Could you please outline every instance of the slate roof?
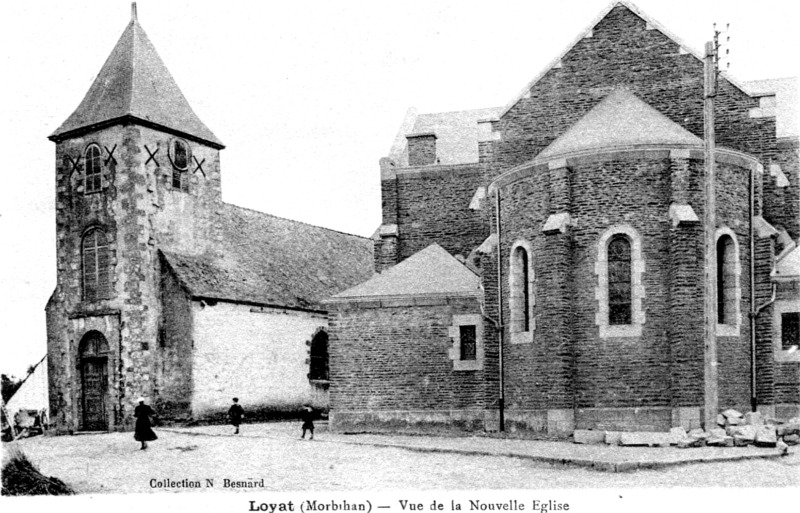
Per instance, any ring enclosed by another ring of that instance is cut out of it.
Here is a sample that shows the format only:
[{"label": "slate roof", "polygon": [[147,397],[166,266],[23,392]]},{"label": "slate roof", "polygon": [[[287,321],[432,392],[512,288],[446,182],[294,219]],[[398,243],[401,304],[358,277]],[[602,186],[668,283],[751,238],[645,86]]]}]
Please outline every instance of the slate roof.
[{"label": "slate roof", "polygon": [[221,214],[223,238],[216,245],[217,255],[192,256],[168,251],[161,251],[178,279],[193,297],[198,297],[306,309],[321,309],[320,302],[331,295],[369,279],[373,274],[372,240],[266,214],[224,203]]},{"label": "slate roof", "polygon": [[199,119],[185,98],[142,28],[134,17],[128,25],[79,106],[49,138],[56,142],[85,131],[115,124],[124,120],[134,120],[183,135],[191,139],[199,140],[219,149],[224,147],[220,141]]},{"label": "slate roof", "polygon": [[560,155],[588,152],[601,149],[657,145],[674,147],[703,146],[703,141],[650,106],[626,89],[616,89],[538,155],[537,159],[553,158]]},{"label": "slate roof", "polygon": [[366,282],[344,291],[331,298],[330,302],[344,302],[354,300],[409,296],[453,296],[478,295],[481,285],[480,278],[463,264],[452,256],[438,244],[432,244],[403,261],[379,274]]},{"label": "slate roof", "polygon": [[406,136],[415,133],[435,133],[437,137],[436,146],[436,154],[440,164],[447,165],[473,163],[478,163],[478,120],[495,119],[501,108],[485,108],[470,110],[440,113],[432,113],[417,115],[414,109],[410,110],[398,134],[389,156],[398,167],[408,167],[408,156]]},{"label": "slate roof", "polygon": [[776,119],[776,137],[797,137],[800,133],[798,129],[798,118],[800,118],[798,90],[798,82],[797,77],[788,77],[786,78],[757,80],[745,82],[745,84],[753,94],[760,95],[768,93],[774,93],[776,97],[775,115]]},{"label": "slate roof", "polygon": [[775,278],[792,279],[800,279],[800,246],[796,247],[790,252],[782,257],[777,263],[774,274]]}]

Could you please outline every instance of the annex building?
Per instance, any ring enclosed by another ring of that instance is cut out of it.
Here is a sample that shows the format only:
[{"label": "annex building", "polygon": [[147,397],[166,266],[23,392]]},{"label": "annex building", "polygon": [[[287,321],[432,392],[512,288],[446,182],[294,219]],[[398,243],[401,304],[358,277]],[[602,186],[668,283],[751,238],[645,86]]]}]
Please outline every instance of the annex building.
[{"label": "annex building", "polygon": [[328,368],[327,313],[320,300],[368,279],[373,273],[372,240],[272,216],[224,203],[221,197],[220,141],[194,113],[137,20],[134,3],[132,18],[80,105],[49,138],[55,143],[57,285],[46,307],[47,318],[50,421],[56,432],[131,429],[137,397],[145,396],[162,419],[175,421],[223,415],[233,396],[239,396],[247,411],[255,415],[297,409],[305,402],[327,408]]},{"label": "annex building", "polygon": [[[704,346],[704,60],[628,1],[613,3],[560,55],[504,107],[433,114],[409,113],[388,156],[380,160],[383,219],[374,244],[376,276],[325,301],[330,311],[331,426],[340,430],[496,430],[501,417],[507,430],[539,436],[567,436],[577,429],[668,431],[671,426],[698,427],[702,424],[707,381]],[[716,213],[717,353],[713,384],[720,411],[730,408],[784,418],[800,415],[800,249],[800,174],[794,79],[743,83],[720,74],[716,99]]]}]

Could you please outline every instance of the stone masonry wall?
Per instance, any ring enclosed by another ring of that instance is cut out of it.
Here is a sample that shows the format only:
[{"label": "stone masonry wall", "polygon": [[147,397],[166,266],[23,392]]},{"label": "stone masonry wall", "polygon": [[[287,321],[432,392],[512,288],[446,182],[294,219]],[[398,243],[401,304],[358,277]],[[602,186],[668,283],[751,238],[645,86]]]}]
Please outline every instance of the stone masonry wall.
[{"label": "stone masonry wall", "polygon": [[[205,177],[190,164],[190,192],[173,191],[171,184],[171,167],[166,156],[170,135],[133,125],[111,127],[58,143],[56,147],[56,183],[57,287],[49,307],[48,337],[50,354],[67,354],[67,368],[78,369],[77,345],[85,333],[80,324],[70,319],[110,317],[107,321],[96,321],[101,326],[115,326],[116,333],[101,331],[108,341],[116,340],[114,370],[108,385],[105,404],[116,413],[108,415],[109,429],[133,428],[132,413],[136,397],[143,395],[156,405],[158,387],[170,388],[168,383],[156,383],[156,375],[160,362],[158,335],[160,308],[160,272],[156,250],[163,241],[164,247],[185,251],[204,252],[214,238],[217,225],[213,217],[220,198],[218,152],[195,142],[189,143],[191,155],[204,162]],[[84,301],[82,292],[81,243],[83,234],[92,227],[102,228],[109,244],[111,296],[107,299]],[[81,420],[78,405],[82,397],[69,370],[56,371],[51,378],[51,396],[70,399],[55,401],[54,416],[64,421],[55,428],[62,431],[80,429]],[[83,191],[84,151],[90,143],[98,143],[102,153],[102,186],[100,191],[88,194]],[[156,157],[150,160],[149,149]]]},{"label": "stone masonry wall", "polygon": [[[503,137],[495,143],[493,152],[495,173],[532,159],[617,87],[624,87],[675,122],[699,137],[703,138],[703,63],[692,54],[681,53],[678,45],[656,29],[648,29],[645,21],[624,6],[617,6],[595,26],[590,37],[581,40],[561,59],[561,66],[550,69],[495,125]],[[716,132],[718,145],[749,153],[767,163],[776,155],[775,118],[749,118],[749,110],[759,106],[758,98],[751,98],[721,77],[716,105]]]},{"label": "stone masonry wall", "polygon": [[[663,159],[641,160],[638,155],[600,162],[585,158],[570,167],[572,225],[565,234],[545,235],[540,229],[551,212],[552,175],[540,169],[501,189],[504,319],[508,319],[508,260],[511,246],[520,239],[530,242],[535,279],[533,290],[535,299],[533,344],[509,344],[510,334],[505,334],[506,383],[507,405],[511,409],[571,408],[574,392],[575,408],[631,408],[696,406],[702,403],[703,376],[702,355],[702,233],[698,224],[674,228],[668,217],[671,196],[670,163],[665,151]],[[645,322],[641,336],[600,338],[595,317],[598,310],[596,266],[599,237],[613,225],[631,225],[641,237],[645,269],[643,274]],[[739,277],[740,311],[738,335],[718,337],[720,406],[746,409],[749,403],[749,330],[747,319],[749,308],[747,201],[749,170],[721,162],[718,166],[718,223],[736,232],[741,272]],[[703,211],[701,201],[702,161],[692,161],[684,195],[701,218]]]},{"label": "stone masonry wall", "polygon": [[168,265],[165,258],[161,257],[159,261],[161,270],[161,293],[162,315],[159,324],[157,342],[159,354],[159,363],[156,369],[156,395],[158,400],[153,406],[158,412],[161,419],[172,421],[191,418],[191,407],[193,392],[192,358],[193,348],[193,324],[192,301]]},{"label": "stone masonry wall", "polygon": [[482,169],[477,166],[441,166],[434,170],[409,173],[397,173],[397,220],[399,235],[398,262],[436,242],[453,255],[460,254],[465,257],[485,240],[488,235],[489,227],[479,214],[469,208],[473,196],[483,181]]},{"label": "stone masonry wall", "polygon": [[798,241],[800,236],[800,151],[797,138],[787,139],[779,140],[778,146],[779,150],[774,162],[779,165],[782,173],[788,180],[788,186],[782,186],[778,184],[778,177],[772,175],[770,167],[766,165],[763,178],[764,188],[764,218],[778,229],[785,229],[793,240]]},{"label": "stone masonry wall", "polygon": [[454,344],[448,333],[453,315],[480,313],[476,301],[461,300],[447,305],[433,306],[361,307],[357,304],[349,308],[341,306],[330,314],[331,329],[330,352],[331,386],[330,392],[332,413],[351,412],[414,412],[424,410],[438,413],[461,409],[482,411],[484,404],[484,371],[455,371],[448,353]]}]

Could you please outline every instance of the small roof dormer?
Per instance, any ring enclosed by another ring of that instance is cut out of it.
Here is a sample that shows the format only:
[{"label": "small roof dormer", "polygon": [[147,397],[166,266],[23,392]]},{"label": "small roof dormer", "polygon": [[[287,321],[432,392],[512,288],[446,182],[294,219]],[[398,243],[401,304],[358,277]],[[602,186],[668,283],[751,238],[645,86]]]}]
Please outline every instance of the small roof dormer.
[{"label": "small roof dormer", "polygon": [[131,20],[77,109],[48,138],[56,143],[73,136],[124,122],[131,122],[172,133],[207,144],[217,149],[225,148],[221,142],[196,115],[161,59],[138,21],[135,2],[132,6]]}]

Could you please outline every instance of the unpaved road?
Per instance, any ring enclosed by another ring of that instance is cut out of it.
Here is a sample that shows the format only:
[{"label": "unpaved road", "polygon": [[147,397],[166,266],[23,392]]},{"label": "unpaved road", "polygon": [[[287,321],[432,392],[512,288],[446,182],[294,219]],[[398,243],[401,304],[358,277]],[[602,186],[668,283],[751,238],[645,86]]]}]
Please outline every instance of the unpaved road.
[{"label": "unpaved road", "polygon": [[[80,493],[132,493],[204,491],[254,491],[250,489],[222,488],[224,478],[234,481],[263,480],[264,487],[257,491],[299,491],[409,489],[425,490],[490,489],[614,488],[623,487],[800,487],[800,452],[777,460],[753,460],[719,463],[690,464],[660,469],[620,473],[609,473],[581,468],[553,465],[510,457],[414,452],[402,449],[349,444],[348,440],[358,441],[359,436],[328,435],[320,432],[315,441],[299,440],[296,424],[244,425],[241,436],[231,436],[229,426],[212,426],[181,433],[155,429],[160,438],[144,451],[140,450],[131,433],[31,438],[3,446],[18,446],[44,473],[62,479]],[[158,486],[169,481],[180,482],[201,482],[200,488]],[[209,479],[214,481],[213,489],[206,486]]]}]

